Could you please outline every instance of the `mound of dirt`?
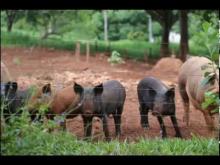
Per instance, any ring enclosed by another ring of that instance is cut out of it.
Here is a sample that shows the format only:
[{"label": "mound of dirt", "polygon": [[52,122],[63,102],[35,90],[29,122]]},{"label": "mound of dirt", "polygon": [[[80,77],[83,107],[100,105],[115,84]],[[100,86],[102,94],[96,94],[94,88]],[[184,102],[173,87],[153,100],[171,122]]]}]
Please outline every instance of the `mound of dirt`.
[{"label": "mound of dirt", "polygon": [[167,57],[165,58],[160,59],[152,69],[153,72],[157,72],[159,71],[160,73],[173,74],[178,74],[180,68],[182,64],[181,60],[180,60],[176,58]]},{"label": "mound of dirt", "polygon": [[94,72],[88,69],[89,70],[84,71],[79,73],[66,71],[62,73],[56,73],[56,72],[49,74],[40,74],[35,77],[29,76],[21,76],[17,78],[18,86],[19,84],[19,89],[26,89],[30,86],[33,85],[42,86],[46,84],[46,83],[50,83],[55,91],[58,91],[66,86],[72,85],[74,81],[84,86],[91,86],[98,85],[98,84],[110,79],[110,78],[107,73],[107,72],[100,73]]}]

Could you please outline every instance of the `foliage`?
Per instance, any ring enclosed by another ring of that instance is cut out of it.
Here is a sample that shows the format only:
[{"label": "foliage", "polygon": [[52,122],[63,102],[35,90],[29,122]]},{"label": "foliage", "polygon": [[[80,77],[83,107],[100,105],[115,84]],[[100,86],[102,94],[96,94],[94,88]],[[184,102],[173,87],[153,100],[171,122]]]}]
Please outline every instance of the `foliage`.
[{"label": "foliage", "polygon": [[[205,95],[205,100],[202,104],[202,108],[205,109],[209,107],[210,106],[215,106],[217,105],[215,104],[220,105],[220,103],[219,96],[211,92],[206,92]],[[219,111],[219,107],[218,107],[210,112],[214,113],[217,113]]]},{"label": "foliage", "polygon": [[[133,32],[140,32],[144,33],[145,39],[147,39],[147,27],[146,29],[147,23],[146,25],[147,19],[147,14],[142,10],[108,10],[108,26],[109,32],[108,30],[109,39],[112,40],[127,39],[128,33]],[[93,19],[94,23],[97,25],[96,36],[97,34],[99,40],[103,40],[104,36],[103,30],[104,32],[104,26],[102,13],[99,12],[94,14]]]},{"label": "foliage", "polygon": [[147,39],[147,35],[146,37],[145,34],[143,32],[139,31],[135,32],[129,32],[127,38],[131,40],[139,40],[143,41]]},{"label": "foliage", "polygon": [[[218,82],[217,77],[220,75],[217,75],[217,71],[219,67],[218,64],[219,57],[218,50],[218,30],[213,28],[213,24],[212,24],[208,22],[204,22],[202,25],[203,29],[204,30],[200,32],[195,36],[199,43],[200,43],[206,47],[209,52],[209,56],[206,56],[212,61],[211,63],[207,65],[202,67],[201,69],[204,70],[204,77],[205,77],[201,84],[202,85],[212,84],[217,80]],[[214,93],[210,92],[206,92],[208,93],[205,93],[205,100],[202,105],[202,108],[206,109],[207,107],[215,105],[216,106],[217,105],[216,109],[215,109],[211,112],[219,112],[219,107],[220,103],[219,98],[219,94]]]},{"label": "foliage", "polygon": [[[5,28],[2,28],[1,33],[1,42],[2,46],[9,46],[40,47],[45,47],[73,51],[75,48],[76,38],[81,38],[88,37],[83,34],[75,33],[68,33],[66,37],[62,38],[49,37],[48,39],[43,40],[39,40],[37,32],[31,31],[27,31],[14,29],[11,33],[6,32]],[[149,59],[155,59],[159,58],[160,41],[155,41],[154,43],[150,43],[143,41],[119,40],[121,41],[114,41],[110,42],[109,41],[110,45],[102,41],[91,41],[91,53],[106,52],[110,52],[114,50],[120,53],[122,57],[130,58],[132,59],[143,60],[145,55],[147,55]],[[190,52],[193,56],[198,54],[205,55],[209,52],[204,48],[200,49],[199,45],[195,45]],[[170,46],[171,50],[176,54],[178,54],[179,50],[178,44],[171,43]],[[86,46],[82,43],[81,50],[82,53],[86,52]],[[71,38],[75,39],[73,41]]]},{"label": "foliage", "polygon": [[[189,30],[190,36],[193,36],[190,41],[191,41],[190,48],[191,49],[197,45],[200,45],[200,48],[207,51],[208,49],[207,57],[216,62],[218,61],[218,50],[219,46],[218,39],[218,18],[216,13],[215,12],[211,12],[208,14],[204,14],[207,15],[208,15],[206,19],[203,17],[202,16],[200,12],[199,11],[200,15],[195,14],[191,14],[190,17],[190,21],[194,22],[189,24]],[[198,27],[201,27],[201,30],[198,30]],[[204,13],[208,13],[206,12],[201,12]]]},{"label": "foliage", "polygon": [[[49,10],[42,10],[38,11],[34,10],[30,11],[25,10],[21,10],[19,19],[15,22],[12,33],[10,34],[6,32],[6,18],[5,11],[1,11],[1,35],[2,45],[18,45],[31,47],[34,46],[47,47],[59,49],[69,50],[73,51],[75,48],[74,43],[79,40],[82,41],[89,41],[92,43],[91,48],[91,53],[102,52],[106,52],[111,53],[114,49],[121,54],[121,57],[131,58],[139,60],[143,60],[147,55],[151,59],[159,58],[161,37],[162,31],[161,25],[155,21],[152,22],[152,28],[155,41],[154,43],[143,42],[148,39],[147,25],[148,23],[148,14],[143,10],[108,10],[109,24],[109,33],[110,40],[113,38],[113,40],[120,39],[120,41],[111,41],[109,45],[103,42],[103,19],[102,12],[98,10],[57,10],[53,11]],[[192,37],[189,43],[190,50],[189,54],[206,56],[209,52],[204,45],[197,41],[204,40],[198,37]],[[200,15],[192,11],[189,15],[189,26],[190,36],[196,35],[196,32],[201,32],[198,28],[203,20]],[[179,49],[178,44],[172,44],[171,42],[170,47],[172,52],[178,55]],[[44,25],[45,23],[45,27],[54,27],[55,34],[51,33],[47,36],[45,32]],[[85,52],[86,45],[82,44],[81,49],[81,53]],[[216,17],[209,17],[214,26],[214,21]],[[175,25],[174,29],[179,29],[178,21]],[[42,41],[38,39],[44,35],[46,39],[42,40]],[[209,12],[209,15],[216,15],[215,13]]]},{"label": "foliage", "polygon": [[[145,55],[146,55],[151,59],[159,58],[159,45],[157,42],[153,43],[149,43],[144,41],[135,41],[125,40],[122,40],[118,41],[114,41],[107,43],[103,41],[91,41],[91,53],[105,52],[109,52],[109,53],[115,50],[121,54],[121,57],[131,58],[132,59],[143,60]],[[41,40],[36,36],[31,33],[22,31],[21,30],[17,31],[16,29],[10,33],[6,32],[3,28],[1,34],[1,41],[2,46],[12,47],[14,46],[35,47],[45,47],[58,49],[65,50],[71,50],[71,51],[75,50],[75,44],[76,40],[64,40],[61,38],[53,38],[49,37],[48,39],[42,40]],[[86,45],[83,43],[81,43],[81,53],[85,53],[86,51]],[[178,52],[178,45],[174,44],[171,44],[175,52]]]},{"label": "foliage", "polygon": [[218,29],[214,29],[213,26],[213,24],[208,22],[204,22],[202,25],[202,31],[201,31],[195,35],[195,40],[197,40],[197,44],[199,44],[203,46],[208,50],[209,54],[207,57],[214,61],[218,61],[218,45],[219,47],[218,40]]},{"label": "foliage", "polygon": [[[50,121],[42,123],[38,122],[34,122],[30,123],[28,113],[24,111],[21,116],[12,116],[9,124],[5,124],[2,130],[1,137],[1,154],[4,155],[219,155],[219,145],[217,140],[213,139],[208,139],[196,137],[195,136],[189,140],[175,139],[177,138],[169,139],[147,139],[141,138],[136,142],[129,142],[126,140],[119,142],[118,140],[114,140],[110,142],[100,141],[96,142],[79,140],[74,136],[68,132],[57,129],[57,125],[54,121]],[[48,130],[52,130],[56,129],[57,131],[48,132]]]},{"label": "foliage", "polygon": [[15,23],[20,19],[24,17],[25,13],[25,11],[23,10],[4,10],[2,11],[1,12],[1,27],[4,26],[6,27],[7,25],[7,29],[9,33],[11,31],[14,24]]}]

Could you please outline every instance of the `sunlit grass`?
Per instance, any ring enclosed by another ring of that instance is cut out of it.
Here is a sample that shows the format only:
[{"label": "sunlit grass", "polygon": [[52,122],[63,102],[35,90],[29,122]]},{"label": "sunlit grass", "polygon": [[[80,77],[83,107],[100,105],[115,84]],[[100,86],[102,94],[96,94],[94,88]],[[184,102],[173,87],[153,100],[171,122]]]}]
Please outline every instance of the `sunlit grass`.
[{"label": "sunlit grass", "polygon": [[219,155],[219,142],[215,139],[202,138],[194,136],[190,139],[185,140],[176,138],[168,139],[170,138],[164,139],[157,138],[153,139],[147,139],[141,138],[135,142],[129,142],[126,140],[122,141],[114,140],[110,142],[102,141],[95,142],[93,141],[85,141],[77,139],[72,133],[61,130],[54,132],[50,132],[46,131],[50,128],[55,128],[56,126],[55,122],[51,121],[50,123],[31,123],[28,117],[28,113],[23,112],[21,116],[12,116],[9,124],[3,126],[1,137],[1,154],[4,155]]}]

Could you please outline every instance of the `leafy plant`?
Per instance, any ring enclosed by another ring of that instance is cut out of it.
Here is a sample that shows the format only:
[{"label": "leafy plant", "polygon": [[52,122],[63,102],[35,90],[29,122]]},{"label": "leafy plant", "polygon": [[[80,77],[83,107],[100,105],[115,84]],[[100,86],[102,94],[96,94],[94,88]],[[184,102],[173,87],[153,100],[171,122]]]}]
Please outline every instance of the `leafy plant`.
[{"label": "leafy plant", "polygon": [[[217,105],[215,104],[220,105],[220,103],[219,96],[211,92],[206,92],[205,95],[205,100],[202,104],[202,108],[205,109],[209,107],[210,106],[215,106]],[[217,113],[219,111],[219,107],[216,108],[211,111],[213,113]]]},{"label": "leafy plant", "polygon": [[16,58],[13,58],[13,63],[16,65],[21,65],[21,61],[18,57],[14,57]]},{"label": "leafy plant", "polygon": [[213,61],[217,62],[219,57],[218,51],[219,45],[218,39],[219,39],[218,29],[216,29],[213,27],[213,23],[205,21],[202,25],[202,31],[201,31],[196,34],[195,33],[194,39],[195,39],[197,44],[202,46],[206,48],[208,50],[208,54],[209,55],[205,56]]},{"label": "leafy plant", "polygon": [[108,58],[108,62],[110,62],[112,64],[119,64],[124,63],[123,59],[121,57],[120,53],[116,52],[118,51],[113,51],[110,58]]},{"label": "leafy plant", "polygon": [[[206,65],[201,68],[204,72],[204,77],[205,77],[201,83],[202,86],[204,86],[208,84],[214,84],[218,79],[217,71],[219,67],[218,64],[219,57],[218,50],[218,45],[217,47],[218,41],[218,30],[213,28],[212,24],[208,22],[205,22],[202,24],[203,30],[197,34],[198,40],[198,42],[200,42],[207,48],[209,52],[209,56],[207,56],[212,62],[207,65]],[[205,100],[202,105],[202,108],[205,109],[209,107],[210,106],[217,105],[219,105],[220,101],[219,100],[219,94],[214,93],[210,92],[206,92],[205,95]],[[212,113],[219,112],[219,107],[217,106],[217,108],[211,111],[214,112]]]}]

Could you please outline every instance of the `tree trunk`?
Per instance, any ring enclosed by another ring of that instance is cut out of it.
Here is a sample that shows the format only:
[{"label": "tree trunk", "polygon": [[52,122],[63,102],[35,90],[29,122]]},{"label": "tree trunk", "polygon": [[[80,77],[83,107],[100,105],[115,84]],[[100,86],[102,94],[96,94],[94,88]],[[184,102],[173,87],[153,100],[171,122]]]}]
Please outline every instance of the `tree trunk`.
[{"label": "tree trunk", "polygon": [[6,10],[7,20],[7,31],[10,32],[12,31],[12,27],[15,19],[16,13],[18,11],[14,10]]},{"label": "tree trunk", "polygon": [[13,21],[9,21],[8,19],[7,27],[7,31],[9,32],[13,31],[12,30]]},{"label": "tree trunk", "polygon": [[163,30],[162,38],[160,51],[161,57],[166,57],[170,55],[169,46],[169,34],[170,28],[168,19],[166,19],[165,21],[164,19]]},{"label": "tree trunk", "polygon": [[103,10],[104,24],[104,40],[107,41],[108,41],[108,21],[107,14],[107,10]]},{"label": "tree trunk", "polygon": [[187,60],[186,59],[188,52],[189,49],[188,44],[188,22],[187,11],[185,10],[181,10],[180,13],[180,30],[181,34],[180,47],[180,58],[183,62]]},{"label": "tree trunk", "polygon": [[149,41],[150,43],[154,42],[152,30],[152,20],[150,15],[149,14],[148,21],[148,29],[149,37]]}]

